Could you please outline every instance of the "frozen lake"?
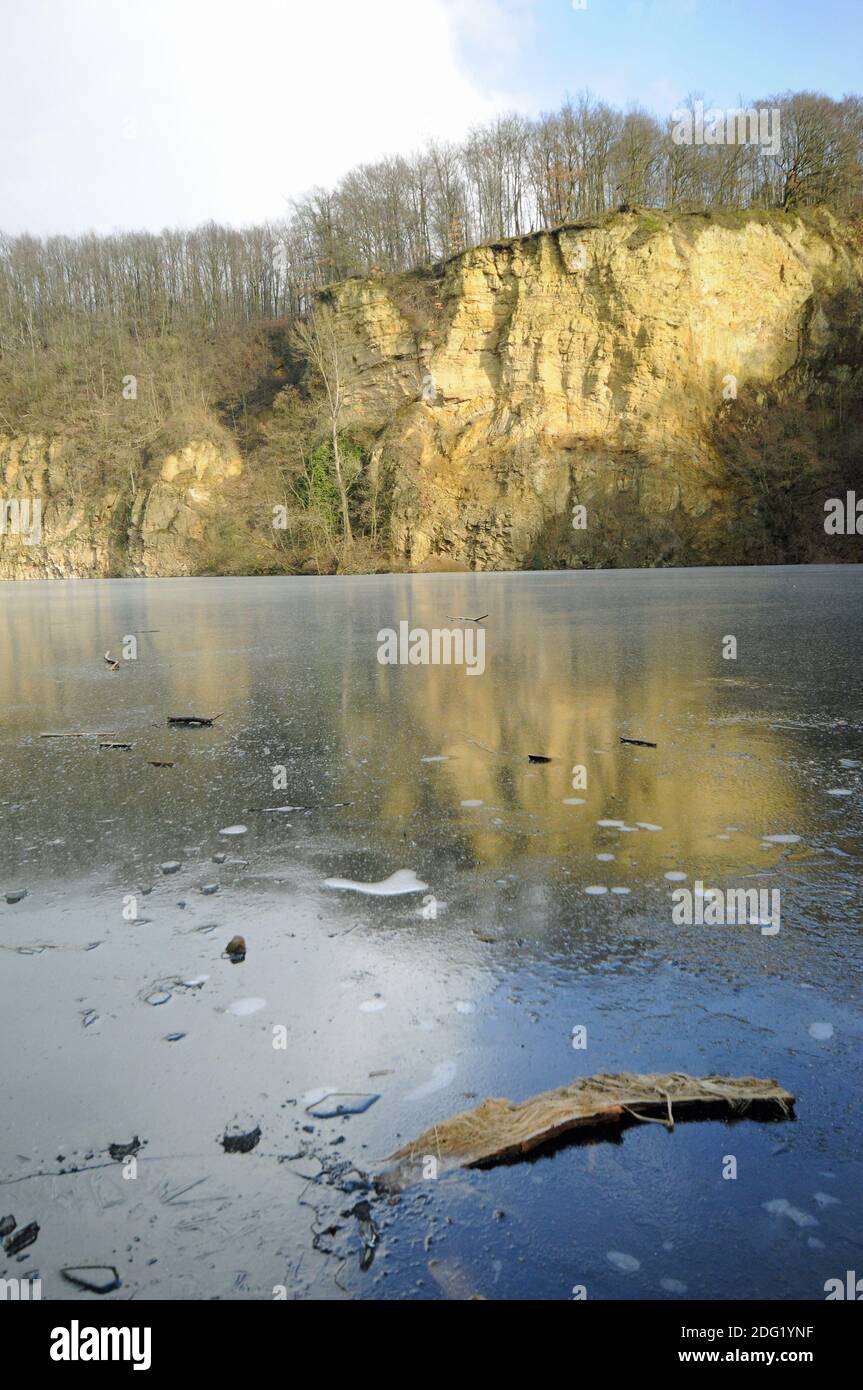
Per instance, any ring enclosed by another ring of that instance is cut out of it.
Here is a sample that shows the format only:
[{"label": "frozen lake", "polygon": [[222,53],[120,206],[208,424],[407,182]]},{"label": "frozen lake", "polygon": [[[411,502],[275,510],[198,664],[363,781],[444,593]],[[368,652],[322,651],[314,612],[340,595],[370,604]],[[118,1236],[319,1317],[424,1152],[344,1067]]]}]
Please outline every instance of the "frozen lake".
[{"label": "frozen lake", "polygon": [[[62,1280],[62,1267],[116,1266],[121,1298],[426,1297],[569,1298],[578,1285],[592,1298],[824,1298],[824,1281],[861,1267],[861,829],[863,569],[830,567],[589,573],[7,583],[0,588],[0,1042],[0,1216],[40,1225],[36,1242],[0,1261],[0,1278],[40,1274],[44,1297],[90,1297]],[[770,1076],[798,1096],[795,1120],[632,1125],[615,1140],[568,1144],[506,1167],[446,1174],[389,1200],[367,1186],[381,1159],[434,1123],[491,1095],[519,1099],[592,1073],[621,1071]],[[405,622],[429,632],[484,613],[484,667],[380,664],[378,632]],[[698,884],[781,892],[781,929],[674,922],[672,892]],[[308,1112],[324,1092],[378,1094],[365,1113],[321,1119]],[[168,716],[220,714],[212,728],[170,728]],[[224,1152],[223,1135],[259,1130],[251,1152]],[[107,1149],[139,1138],[137,1166],[112,1158]],[[244,936],[246,959],[229,961],[224,946]]]}]

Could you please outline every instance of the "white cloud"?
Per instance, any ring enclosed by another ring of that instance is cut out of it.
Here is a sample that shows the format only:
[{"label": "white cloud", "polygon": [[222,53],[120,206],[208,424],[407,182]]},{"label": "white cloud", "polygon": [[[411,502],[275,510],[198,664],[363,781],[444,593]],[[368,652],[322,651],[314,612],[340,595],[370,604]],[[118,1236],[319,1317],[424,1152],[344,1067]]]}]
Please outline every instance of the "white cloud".
[{"label": "white cloud", "polygon": [[[0,100],[0,226],[9,231],[49,232],[193,224],[210,218],[239,223],[280,216],[288,199],[315,184],[329,184],[356,163],[415,148],[429,136],[454,139],[507,103],[501,93],[488,94],[469,76],[459,56],[465,20],[454,0],[311,0],[148,0],[142,4],[104,0],[29,0],[4,18],[7,40]],[[508,0],[481,0],[496,45],[507,43]]]}]

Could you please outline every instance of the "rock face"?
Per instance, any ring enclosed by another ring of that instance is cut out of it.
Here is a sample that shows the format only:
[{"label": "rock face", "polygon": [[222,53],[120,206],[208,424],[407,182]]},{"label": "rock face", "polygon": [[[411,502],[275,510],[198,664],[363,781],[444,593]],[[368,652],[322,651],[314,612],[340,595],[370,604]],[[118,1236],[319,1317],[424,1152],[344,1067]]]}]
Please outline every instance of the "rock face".
[{"label": "rock face", "polygon": [[[323,293],[334,310],[348,384],[347,429],[366,451],[365,477],[399,568],[498,568],[859,559],[859,553],[828,544],[823,525],[825,495],[840,495],[860,477],[855,432],[863,429],[863,242],[859,228],[825,213],[675,216],[635,211],[589,227],[568,227],[469,250],[427,273],[348,280]],[[220,567],[231,554],[232,526],[263,536],[273,508],[262,477],[223,431],[221,445],[202,438],[131,469],[128,484],[101,487],[61,435],[0,437],[0,578],[94,575],[184,575]]]},{"label": "rock face", "polygon": [[103,489],[79,481],[76,460],[66,456],[63,439],[32,436],[0,437],[0,477],[4,510],[0,525],[0,578],[29,578],[184,575],[200,572],[213,529],[231,504],[232,486],[244,471],[239,455],[205,440],[193,441],[155,465],[156,480],[124,491]]},{"label": "rock face", "polygon": [[170,454],[162,461],[158,479],[149,490],[136,495],[131,511],[128,535],[129,566],[132,573],[142,575],[188,575],[199,571],[202,550],[206,548],[209,530],[230,505],[230,483],[243,474],[243,464],[238,454],[226,454],[210,441],[192,441],[178,452]]},{"label": "rock face", "polygon": [[552,542],[566,563],[590,562],[593,525],[612,546],[615,517],[622,530],[616,563],[627,563],[627,525],[648,538],[645,554],[629,563],[662,563],[673,556],[681,534],[687,538],[688,558],[745,562],[749,557],[734,539],[735,515],[721,435],[737,409],[767,410],[789,397],[860,394],[860,322],[849,323],[849,297],[859,296],[863,269],[859,234],[822,213],[814,225],[784,214],[716,221],[638,213],[618,217],[601,227],[554,231],[471,250],[446,265],[437,283],[426,283],[426,320],[416,305],[421,286],[352,279],[332,294],[355,363],[354,416],[379,434],[372,463],[391,483],[393,551],[416,567],[445,557],[475,569],[523,567]]}]

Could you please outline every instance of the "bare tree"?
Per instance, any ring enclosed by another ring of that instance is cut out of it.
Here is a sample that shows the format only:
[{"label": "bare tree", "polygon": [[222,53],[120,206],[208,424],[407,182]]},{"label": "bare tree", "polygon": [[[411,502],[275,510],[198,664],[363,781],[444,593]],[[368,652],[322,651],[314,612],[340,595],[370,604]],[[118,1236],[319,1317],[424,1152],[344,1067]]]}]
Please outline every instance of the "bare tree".
[{"label": "bare tree", "polygon": [[293,331],[294,342],[313,367],[322,384],[326,410],[326,418],[341,509],[343,536],[346,546],[353,542],[347,485],[340,437],[353,374],[339,332],[332,307],[324,302],[318,301],[305,319],[297,322]]}]

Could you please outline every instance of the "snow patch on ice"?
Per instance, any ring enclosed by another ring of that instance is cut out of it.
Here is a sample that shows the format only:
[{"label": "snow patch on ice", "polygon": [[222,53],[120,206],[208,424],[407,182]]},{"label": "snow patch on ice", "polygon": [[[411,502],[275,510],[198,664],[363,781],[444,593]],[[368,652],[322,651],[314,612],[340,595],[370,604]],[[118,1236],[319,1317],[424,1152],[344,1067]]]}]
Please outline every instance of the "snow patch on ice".
[{"label": "snow patch on ice", "polygon": [[787,1199],[779,1197],[763,1204],[765,1210],[770,1214],[783,1216],[787,1218],[800,1228],[810,1227],[818,1224],[817,1219],[811,1215],[791,1205]]},{"label": "snow patch on ice", "polygon": [[627,1253],[616,1251],[608,1251],[606,1255],[607,1260],[618,1270],[625,1273],[633,1273],[640,1269],[641,1265],[639,1260],[635,1257]]},{"label": "snow patch on ice", "polygon": [[450,1085],[456,1074],[456,1063],[452,1060],[447,1060],[433,1067],[432,1075],[429,1080],[406,1095],[405,1099],[411,1102],[420,1101]]},{"label": "snow patch on ice", "polygon": [[341,878],[332,878],[324,880],[324,886],[337,889],[354,891],[365,894],[385,897],[427,891],[428,885],[420,880],[413,870],[403,869],[396,871],[386,879],[375,883],[367,883]]},{"label": "snow patch on ice", "polygon": [[820,1041],[826,1041],[833,1037],[834,1031],[833,1025],[828,1022],[816,1021],[811,1024],[808,1031],[810,1036],[814,1039]]},{"label": "snow patch on ice", "polygon": [[259,997],[246,997],[232,1002],[228,1007],[227,1012],[235,1016],[247,1016],[259,1011],[266,1006],[266,1000]]}]

